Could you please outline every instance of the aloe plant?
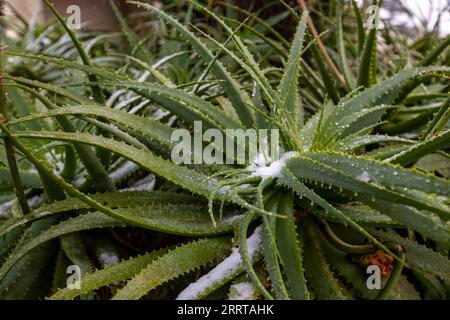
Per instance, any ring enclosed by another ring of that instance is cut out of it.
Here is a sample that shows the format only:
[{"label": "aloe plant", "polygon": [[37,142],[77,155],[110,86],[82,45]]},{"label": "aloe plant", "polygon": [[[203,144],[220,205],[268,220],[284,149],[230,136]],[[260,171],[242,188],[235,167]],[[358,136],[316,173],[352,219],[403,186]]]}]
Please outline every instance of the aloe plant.
[{"label": "aloe plant", "polygon": [[[378,69],[376,28],[365,34],[358,6],[341,7],[337,0],[331,18],[324,22],[338,25],[333,39],[322,38],[343,77],[343,83],[335,80],[307,24],[310,12],[289,10],[268,22],[228,3],[221,4],[228,14],[225,18],[197,2],[187,2],[188,9],[179,13],[132,1],[149,12],[157,34],[141,41],[116,9],[123,32],[119,34],[83,34],[77,37],[55,10],[58,20],[38,33],[30,26],[24,28],[23,40],[6,51],[0,127],[5,148],[1,151],[0,264],[0,298],[25,298],[72,299],[208,298],[299,299],[448,299],[450,290],[449,155],[450,140],[447,86],[450,69],[442,58],[448,46],[448,37],[412,66]],[[228,129],[279,129],[282,150],[281,159],[249,160],[244,164],[178,165],[171,161],[172,135],[177,128],[192,132],[197,121],[226,135]],[[273,25],[288,15],[298,23],[291,42],[285,40]],[[368,290],[366,267],[376,264],[383,272],[381,290]],[[81,271],[80,286],[74,289],[66,284],[68,266],[77,265]],[[211,33],[210,26],[190,23],[192,16],[207,17],[219,32]],[[346,38],[344,28],[355,28],[358,39]],[[355,64],[349,65],[348,48],[353,48]],[[242,23],[234,18],[238,13],[249,16]]]}]

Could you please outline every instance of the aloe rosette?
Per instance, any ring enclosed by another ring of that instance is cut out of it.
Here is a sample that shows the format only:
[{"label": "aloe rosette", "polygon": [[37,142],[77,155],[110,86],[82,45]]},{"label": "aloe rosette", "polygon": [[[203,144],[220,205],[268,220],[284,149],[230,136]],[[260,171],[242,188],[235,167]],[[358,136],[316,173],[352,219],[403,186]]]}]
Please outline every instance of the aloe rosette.
[{"label": "aloe rosette", "polygon": [[[431,156],[447,160],[450,142],[448,100],[443,90],[433,93],[435,104],[408,110],[417,115],[420,133],[411,137],[402,133],[410,118],[398,125],[395,119],[408,111],[407,101],[417,97],[416,88],[427,86],[434,91],[450,72],[447,66],[432,65],[449,44],[439,46],[414,67],[409,67],[377,80],[377,29],[371,30],[367,36],[359,23],[357,71],[347,66],[341,7],[337,6],[339,66],[343,69],[345,84],[334,83],[307,25],[309,13],[305,10],[300,17],[290,12],[299,23],[289,50],[275,50],[288,45],[270,25],[256,18],[256,26],[269,28],[275,35],[273,40],[246,23],[223,19],[202,5],[190,1],[190,10],[205,14],[223,30],[226,40],[221,41],[193,24],[190,28],[165,11],[147,4],[135,2],[161,21],[161,27],[177,35],[186,52],[193,49],[201,67],[183,84],[159,67],[180,60],[181,55],[173,52],[157,61],[117,12],[125,36],[133,49],[130,54],[109,54],[125,64],[119,73],[90,56],[88,44],[82,42],[47,1],[68,35],[63,42],[73,49],[68,57],[59,58],[42,52],[9,51],[4,53],[24,63],[30,60],[87,77],[79,91],[44,79],[19,76],[13,71],[4,75],[11,105],[18,109],[32,101],[43,111],[18,112],[0,124],[5,145],[0,172],[4,215],[0,227],[0,297],[47,297],[54,299],[93,298],[92,293],[108,285],[112,299],[137,299],[166,290],[179,299],[199,299],[209,297],[239,297],[273,299],[390,299],[448,298],[450,266],[447,256],[450,245],[449,175],[435,174],[426,160]],[[243,165],[177,165],[170,160],[173,132],[180,128],[192,131],[195,120],[226,135],[226,129],[278,129],[283,150],[280,159],[251,160]],[[158,238],[167,237],[169,245],[146,248],[118,262],[118,246],[130,247],[125,240],[111,241],[108,231],[117,236],[136,229]],[[275,68],[257,60],[245,34],[256,35],[275,52],[284,52],[283,68]],[[81,288],[73,290],[64,286],[64,270],[70,264],[82,266]],[[382,290],[368,290],[366,267],[372,263],[384,270]],[[96,271],[83,241],[87,236],[108,261]],[[19,168],[7,167],[3,159],[15,147]],[[15,200],[7,190],[20,185],[26,191]],[[309,76],[320,84],[316,89],[301,81]],[[41,202],[23,212],[34,194]],[[239,77],[228,70],[232,64],[245,76]],[[195,276],[192,271],[201,269],[202,274]],[[135,183],[138,175],[145,182]],[[357,18],[361,13],[354,7]]]}]

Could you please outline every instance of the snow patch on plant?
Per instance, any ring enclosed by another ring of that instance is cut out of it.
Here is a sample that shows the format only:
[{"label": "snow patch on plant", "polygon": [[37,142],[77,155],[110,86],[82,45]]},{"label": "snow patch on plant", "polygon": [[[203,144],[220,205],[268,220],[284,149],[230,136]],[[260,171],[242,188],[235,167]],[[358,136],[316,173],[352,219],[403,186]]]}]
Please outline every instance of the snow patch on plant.
[{"label": "snow patch on plant", "polygon": [[11,208],[12,210],[12,205],[14,204],[15,200],[16,199],[13,199],[6,202],[1,205],[0,206],[0,218],[7,218],[11,217],[12,213]]},{"label": "snow patch on plant", "polygon": [[256,158],[251,165],[247,167],[247,170],[252,171],[251,176],[258,176],[264,179],[271,177],[272,178],[277,178],[280,176],[282,168],[283,168],[287,160],[292,157],[299,155],[297,152],[286,152],[282,153],[279,159],[274,161],[262,153],[259,153]]},{"label": "snow patch on plant", "polygon": [[224,224],[228,225],[232,225],[241,220],[244,218],[244,215],[234,215],[222,219],[221,222]]},{"label": "snow patch on plant", "polygon": [[229,301],[230,300],[252,300],[256,294],[256,290],[254,286],[251,282],[244,282],[236,284],[235,284],[230,287]]},{"label": "snow patch on plant", "polygon": [[128,161],[109,174],[110,178],[114,181],[118,181],[124,179],[132,174],[138,170],[139,170],[139,166],[135,163],[130,161]]},{"label": "snow patch on plant", "polygon": [[[211,287],[225,279],[243,267],[243,264],[239,250],[239,248],[233,248],[230,256],[229,256],[208,273],[200,278],[195,282],[191,284],[187,287],[178,295],[177,300],[192,300],[197,298],[202,293]],[[247,249],[250,260],[252,260],[259,250],[261,242],[261,228],[260,226],[255,229],[253,234],[247,239]]]},{"label": "snow patch on plant", "polygon": [[358,180],[366,182],[370,182],[371,180],[370,174],[367,171],[363,171],[360,175],[356,177]]},{"label": "snow patch on plant", "polygon": [[104,251],[106,252],[102,252],[99,256],[99,260],[103,262],[104,264],[108,266],[113,265],[119,262],[119,257],[116,255],[112,253],[108,252]]},{"label": "snow patch on plant", "polygon": [[131,187],[125,188],[119,190],[120,192],[129,191],[149,191],[153,190],[156,182],[154,175],[150,174],[134,183]]}]

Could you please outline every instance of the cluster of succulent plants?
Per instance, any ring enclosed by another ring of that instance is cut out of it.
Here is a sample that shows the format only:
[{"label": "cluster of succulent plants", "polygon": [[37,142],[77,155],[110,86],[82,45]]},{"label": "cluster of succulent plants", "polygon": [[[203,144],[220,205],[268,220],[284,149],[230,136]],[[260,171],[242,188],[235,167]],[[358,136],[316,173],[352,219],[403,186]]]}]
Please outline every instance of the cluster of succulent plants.
[{"label": "cluster of succulent plants", "polygon": [[[385,22],[383,29],[364,27],[364,14],[354,1],[311,1],[294,8],[280,0],[269,2],[253,14],[227,0],[203,4],[191,1],[169,1],[159,6],[130,1],[146,11],[124,19],[115,2],[111,1],[122,31],[114,33],[83,32],[76,34],[48,1],[44,0],[57,19],[45,26],[12,18],[2,25],[2,83],[0,87],[0,122],[2,145],[0,152],[0,299],[448,299],[450,295],[450,204],[449,60],[450,37],[442,38],[427,32],[412,44]],[[179,128],[192,132],[196,120],[225,134],[227,129],[278,129],[285,158],[276,162],[266,158],[262,163],[177,165],[170,159],[173,147],[172,133]],[[368,289],[367,266],[376,265],[381,271],[382,289]],[[82,272],[77,286],[67,281],[73,270]],[[138,31],[130,27],[134,19],[139,19]],[[281,22],[292,21],[292,29]]]}]

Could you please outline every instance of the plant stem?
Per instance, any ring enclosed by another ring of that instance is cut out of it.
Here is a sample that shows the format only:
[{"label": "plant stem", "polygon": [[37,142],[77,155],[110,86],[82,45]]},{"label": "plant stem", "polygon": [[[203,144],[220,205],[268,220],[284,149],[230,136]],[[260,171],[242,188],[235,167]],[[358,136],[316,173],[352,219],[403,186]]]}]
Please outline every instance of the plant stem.
[{"label": "plant stem", "polygon": [[377,246],[373,244],[361,245],[357,245],[349,244],[344,241],[337,236],[333,231],[326,221],[322,219],[316,219],[317,222],[321,231],[324,236],[333,246],[342,251],[352,254],[356,254],[360,255],[372,253],[377,250]]},{"label": "plant stem", "polygon": [[[317,44],[325,59],[328,65],[329,65],[333,72],[344,87],[346,87],[346,82],[344,78],[340,72],[337,68],[330,56],[326,48],[320,38],[316,28],[311,17],[312,16],[308,16],[308,27],[313,36],[316,40]],[[308,8],[304,0],[298,0],[298,2],[303,12],[304,11],[308,11]]]},{"label": "plant stem", "polygon": [[[17,198],[21,207],[23,215],[30,212],[30,208],[28,204],[27,198],[26,198],[16,162],[15,149],[9,137],[5,135],[4,143],[6,154],[7,159],[14,185],[14,190]],[[7,123],[6,102],[6,96],[4,91],[3,82],[3,67],[0,59],[0,123]],[[4,4],[2,0],[0,0],[0,17],[3,17],[3,12]],[[2,56],[2,52],[3,48],[0,40],[0,57]],[[0,39],[4,35],[0,33]]]},{"label": "plant stem", "polygon": [[[107,172],[102,164],[95,154],[88,146],[81,144],[73,144],[92,181],[95,185],[98,192],[115,191],[115,187],[114,183],[108,175]],[[14,86],[31,94],[44,104],[44,106],[50,110],[54,110],[57,109],[57,105],[53,104],[49,99],[44,96],[39,94],[36,90],[21,85],[15,84]],[[56,119],[64,130],[67,132],[77,132],[77,130],[68,118],[64,116],[57,116]]]},{"label": "plant stem", "polygon": [[[72,41],[84,65],[92,67],[93,65],[89,56],[78,39],[76,34],[67,24],[64,19],[59,13],[56,9],[54,5],[48,0],[44,0],[45,3],[50,10],[55,16],[61,24],[65,30]],[[100,105],[105,105],[106,100],[101,87],[100,87],[98,79],[96,75],[88,73],[88,80],[92,83],[91,88],[93,97],[96,102]],[[97,150],[97,154],[106,170],[107,171],[109,167],[111,159],[111,153],[100,148]],[[99,129],[99,133],[106,137],[110,136]],[[109,190],[112,191],[113,189]]]},{"label": "plant stem", "polygon": [[405,252],[403,248],[399,245],[397,244],[392,246],[392,248],[397,254],[402,259],[396,261],[394,265],[394,269],[389,278],[387,283],[384,288],[384,289],[381,293],[377,298],[379,300],[383,300],[388,299],[392,292],[400,276],[402,271],[405,264]]}]

